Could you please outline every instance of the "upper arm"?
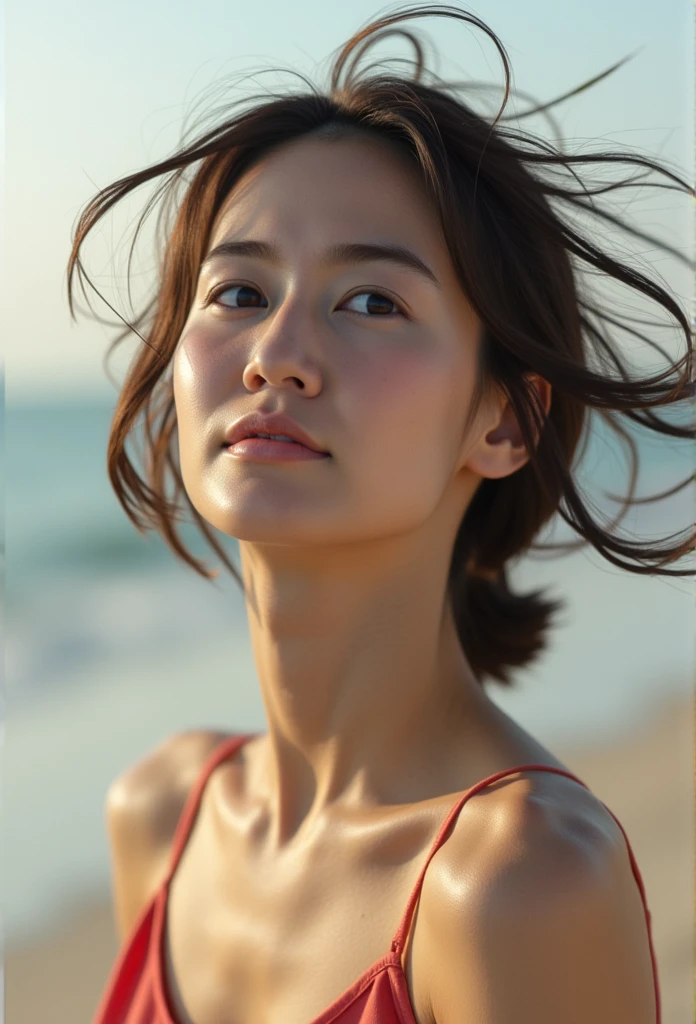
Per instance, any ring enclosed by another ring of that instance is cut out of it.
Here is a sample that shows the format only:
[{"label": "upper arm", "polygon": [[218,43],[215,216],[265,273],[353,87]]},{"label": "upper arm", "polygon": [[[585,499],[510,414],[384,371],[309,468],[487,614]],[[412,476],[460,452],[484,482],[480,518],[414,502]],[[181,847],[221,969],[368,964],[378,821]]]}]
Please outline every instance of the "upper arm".
[{"label": "upper arm", "polygon": [[111,784],[106,795],[105,814],[111,858],[114,916],[120,940],[125,941],[136,921],[164,879],[168,867],[174,833],[188,794],[204,762],[216,746],[229,734],[208,730],[188,730],[169,737],[129,768]]},{"label": "upper arm", "polygon": [[448,910],[448,920],[437,938],[436,971],[432,980],[431,1003],[436,1024],[459,1024],[464,1018],[483,1024],[616,1024],[621,1020],[635,1024],[657,1024],[656,1001],[645,910],[623,840],[598,827],[594,831],[584,820],[581,828],[523,830],[484,884],[468,887],[467,896]]}]

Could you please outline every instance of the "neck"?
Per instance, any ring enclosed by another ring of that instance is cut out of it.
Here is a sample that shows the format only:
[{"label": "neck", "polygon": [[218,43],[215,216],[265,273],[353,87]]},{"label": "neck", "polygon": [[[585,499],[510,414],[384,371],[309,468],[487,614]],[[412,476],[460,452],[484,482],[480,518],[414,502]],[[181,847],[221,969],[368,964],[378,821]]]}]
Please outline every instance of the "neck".
[{"label": "neck", "polygon": [[298,555],[298,550],[240,543],[251,639],[268,725],[260,750],[261,784],[269,816],[268,848],[277,850],[290,844],[310,841],[336,812],[415,802],[448,791],[445,779],[453,779],[463,740],[488,700],[461,650],[445,589],[447,553],[434,558],[432,542],[423,545],[422,557],[399,539],[385,546],[327,552],[326,547]]}]

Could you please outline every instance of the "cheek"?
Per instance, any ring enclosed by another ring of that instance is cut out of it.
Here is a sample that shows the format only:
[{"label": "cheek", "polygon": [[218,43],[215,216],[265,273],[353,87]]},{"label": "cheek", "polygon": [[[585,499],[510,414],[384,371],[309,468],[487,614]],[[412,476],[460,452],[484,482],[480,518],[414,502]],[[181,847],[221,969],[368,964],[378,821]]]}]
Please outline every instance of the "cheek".
[{"label": "cheek", "polygon": [[369,377],[363,377],[357,388],[361,408],[359,412],[361,477],[372,494],[382,493],[392,507],[402,501],[413,513],[417,505],[425,515],[439,500],[451,474],[456,452],[456,426],[453,422],[452,391],[456,387],[455,370],[451,362],[419,351],[400,354],[380,365],[372,365]]},{"label": "cheek", "polygon": [[209,337],[201,331],[190,328],[183,332],[175,351],[173,362],[173,382],[176,389],[190,393],[200,388],[210,376],[214,375],[214,368],[211,364],[215,348],[211,345]]},{"label": "cheek", "polygon": [[195,331],[190,329],[182,334],[174,354],[172,366],[172,382],[175,401],[177,408],[177,417],[180,424],[184,424],[186,420],[193,412],[195,396],[201,389],[202,384],[205,379],[204,367],[205,363],[205,349]]},{"label": "cheek", "polygon": [[188,386],[193,378],[195,371],[195,362],[191,357],[191,346],[189,342],[189,336],[182,336],[175,351],[173,359],[173,383],[175,388]]},{"label": "cheek", "polygon": [[221,388],[225,385],[210,365],[210,355],[202,338],[193,331],[182,336],[172,358],[172,384],[177,424],[177,432],[181,469],[188,489],[192,479],[196,479],[205,463],[207,428],[210,411],[220,402],[214,392],[215,387]]},{"label": "cheek", "polygon": [[453,387],[453,367],[443,359],[438,359],[431,353],[416,352],[404,355],[391,364],[376,378],[373,398],[380,422],[387,438],[414,453],[432,452],[433,445],[442,439],[446,421],[451,404],[451,394]]},{"label": "cheek", "polygon": [[223,401],[230,385],[229,368],[223,369],[215,355],[223,350],[209,332],[191,327],[183,332],[172,359],[172,383],[178,418],[185,424],[187,419],[195,422],[199,416],[204,416]]}]

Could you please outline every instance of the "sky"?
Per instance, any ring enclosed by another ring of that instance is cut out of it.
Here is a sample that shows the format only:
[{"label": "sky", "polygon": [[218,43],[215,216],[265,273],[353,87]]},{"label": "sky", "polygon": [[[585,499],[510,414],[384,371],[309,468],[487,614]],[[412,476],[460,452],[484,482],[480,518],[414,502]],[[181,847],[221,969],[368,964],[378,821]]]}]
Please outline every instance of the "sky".
[{"label": "sky", "polygon": [[[302,86],[291,70],[323,82],[333,53],[373,17],[396,10],[401,3],[379,5],[361,0],[328,6],[323,0],[258,0],[252,5],[210,0],[200,7],[177,0],[123,0],[117,5],[103,0],[5,1],[6,145],[4,228],[6,398],[9,403],[30,399],[115,396],[102,360],[116,330],[92,320],[78,288],[77,299],[86,312],[71,324],[67,303],[66,266],[78,214],[100,187],[168,155],[179,145],[182,133],[224,100],[223,82],[236,74],[233,97],[284,87],[295,92]],[[692,0],[563,0],[483,0],[474,6],[455,4],[485,21],[498,34],[511,59],[514,86],[541,102],[555,98],[637,50],[630,61],[590,90],[559,105],[554,112],[568,145],[580,148],[627,146],[672,162],[690,182],[694,180],[694,8]],[[482,31],[462,22],[432,16],[410,19],[401,25],[425,37],[427,64],[441,77],[502,83],[505,75],[495,46]],[[83,249],[87,274],[127,320],[131,310],[125,280],[126,261],[136,220],[152,190],[150,183],[103,220]],[[641,225],[693,256],[694,204],[683,194],[652,189],[643,203],[623,192],[617,211],[642,217]],[[137,247],[131,295],[136,306],[153,275],[155,254],[147,226]],[[689,269],[661,256],[654,264],[688,311],[693,308],[693,282]],[[395,36],[372,47],[366,63],[386,58],[413,58],[413,49],[404,37]],[[138,342],[134,336],[109,363],[115,378],[121,379]],[[541,117],[522,121],[520,126],[548,135],[550,128]],[[96,295],[90,300],[99,316],[114,316]],[[262,68],[288,69],[281,73],[259,74]]]}]

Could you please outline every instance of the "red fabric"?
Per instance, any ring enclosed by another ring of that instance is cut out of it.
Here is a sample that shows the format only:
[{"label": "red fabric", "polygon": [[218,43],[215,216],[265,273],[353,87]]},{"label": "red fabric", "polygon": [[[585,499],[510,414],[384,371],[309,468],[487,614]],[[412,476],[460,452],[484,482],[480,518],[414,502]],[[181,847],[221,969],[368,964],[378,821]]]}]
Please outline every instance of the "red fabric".
[{"label": "red fabric", "polygon": [[[246,734],[224,741],[210,756],[189,796],[175,833],[169,871],[161,887],[143,911],[117,957],[92,1024],[177,1024],[168,1004],[163,978],[162,943],[168,886],[178,863],[194,821],[203,789],[212,771],[222,762],[236,753],[246,740],[258,734]],[[508,769],[482,780],[460,796],[446,817],[427,857],[393,938],[390,951],[368,968],[329,1006],[308,1024],[416,1024],[401,963],[401,955],[429,861],[442,843],[462,807],[470,797],[488,785],[510,774],[532,770],[551,771],[571,778],[587,788],[574,774],[550,766],[529,764]],[[624,834],[632,867],[644,905],[654,976],[657,1024],[661,1024],[660,991],[651,931],[651,916],[647,906],[644,885],[626,833],[614,814],[609,810]]]}]

